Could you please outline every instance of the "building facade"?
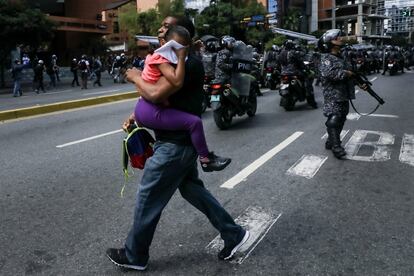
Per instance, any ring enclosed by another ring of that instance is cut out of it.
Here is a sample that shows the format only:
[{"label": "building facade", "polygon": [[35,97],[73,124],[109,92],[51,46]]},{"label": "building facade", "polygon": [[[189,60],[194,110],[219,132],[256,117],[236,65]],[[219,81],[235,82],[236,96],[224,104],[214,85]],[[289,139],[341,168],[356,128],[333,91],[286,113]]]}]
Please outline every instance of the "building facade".
[{"label": "building facade", "polygon": [[384,10],[385,14],[389,17],[385,24],[386,33],[392,35],[398,35],[406,37],[409,39],[409,42],[413,43],[414,39],[414,0],[385,0]]},{"label": "building facade", "polygon": [[318,30],[325,30],[333,28],[340,29],[351,39],[355,39],[359,42],[366,41],[381,43],[390,37],[385,34],[384,20],[389,19],[389,18],[385,13],[385,4],[386,0],[318,0]]},{"label": "building facade", "polygon": [[113,34],[113,25],[111,20],[103,19],[102,15],[102,11],[107,9],[108,5],[121,2],[120,0],[60,0],[40,0],[38,1],[28,1],[29,5],[33,8],[39,9],[46,14],[50,20],[54,22],[57,26],[54,39],[49,50],[58,55],[59,60],[64,63],[68,63],[73,57],[78,57],[87,49],[93,53],[93,41],[97,41],[105,35]]}]

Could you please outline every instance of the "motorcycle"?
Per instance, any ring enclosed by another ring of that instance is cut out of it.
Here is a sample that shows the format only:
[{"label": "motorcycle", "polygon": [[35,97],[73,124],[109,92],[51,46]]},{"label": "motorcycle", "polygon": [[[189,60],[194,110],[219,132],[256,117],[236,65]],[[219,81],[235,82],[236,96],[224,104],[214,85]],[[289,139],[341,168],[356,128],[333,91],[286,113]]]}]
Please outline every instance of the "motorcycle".
[{"label": "motorcycle", "polygon": [[363,58],[357,58],[356,63],[356,71],[364,74],[365,72],[365,62]]},{"label": "motorcycle", "polygon": [[279,74],[277,70],[275,68],[271,67],[268,67],[264,70],[266,70],[265,81],[265,87],[266,87],[272,90],[275,90],[277,85],[279,81]]},{"label": "motorcycle", "polygon": [[202,112],[204,113],[208,107],[211,107],[211,84],[210,86],[211,81],[215,78],[212,76],[206,76],[208,75],[204,76],[204,83],[203,88],[204,92],[204,96],[202,104]]},{"label": "motorcycle", "polygon": [[391,59],[389,59],[387,65],[389,72],[390,76],[391,76],[398,72],[398,65],[396,61],[397,60]]},{"label": "motorcycle", "polygon": [[259,87],[256,80],[251,74],[253,67],[253,61],[251,53],[243,42],[237,41],[233,51],[233,69],[231,79],[231,84],[227,83],[213,82],[211,85],[211,107],[213,110],[213,114],[214,120],[218,128],[222,130],[227,129],[231,126],[233,117],[237,115],[242,116],[246,113],[249,117],[253,117],[256,113],[257,109],[257,95]]}]

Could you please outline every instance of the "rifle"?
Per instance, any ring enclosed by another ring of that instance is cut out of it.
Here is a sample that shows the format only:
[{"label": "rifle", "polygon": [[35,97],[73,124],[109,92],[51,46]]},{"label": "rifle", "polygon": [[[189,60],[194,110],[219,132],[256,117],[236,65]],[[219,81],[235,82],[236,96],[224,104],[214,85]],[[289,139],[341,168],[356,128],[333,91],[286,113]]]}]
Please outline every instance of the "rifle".
[{"label": "rifle", "polygon": [[366,90],[371,96],[377,100],[380,105],[383,105],[385,102],[379,95],[375,93],[372,88],[371,89],[372,84],[367,78],[366,76],[359,73],[354,72],[354,73],[352,76],[358,84],[360,86],[364,85],[364,83],[367,87],[367,90]]}]

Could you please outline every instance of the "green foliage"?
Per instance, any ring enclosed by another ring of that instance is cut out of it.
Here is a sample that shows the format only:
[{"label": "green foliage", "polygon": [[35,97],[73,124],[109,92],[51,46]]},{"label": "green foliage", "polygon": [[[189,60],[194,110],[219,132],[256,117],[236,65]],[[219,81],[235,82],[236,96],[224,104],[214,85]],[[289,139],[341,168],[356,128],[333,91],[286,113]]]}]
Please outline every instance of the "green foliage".
[{"label": "green foliage", "polygon": [[286,36],[278,34],[275,34],[273,38],[266,43],[265,48],[266,49],[268,50],[269,49],[274,45],[282,46],[284,42],[288,39]]},{"label": "green foliage", "polygon": [[176,16],[183,16],[185,13],[185,4],[184,0],[171,0],[173,1],[167,0],[159,0],[157,6],[159,14],[159,17],[163,19],[164,18],[171,15]]},{"label": "green foliage", "polygon": [[299,31],[301,17],[301,13],[299,9],[292,8],[288,10],[288,14],[287,15],[283,17],[283,28],[293,31]]},{"label": "green foliage", "polygon": [[4,88],[4,71],[10,52],[18,46],[24,47],[28,49],[32,49],[37,50],[40,46],[45,45],[53,38],[53,31],[55,27],[54,23],[47,19],[47,18],[39,9],[29,9],[27,6],[25,1],[11,0],[0,0],[0,82],[0,86]]},{"label": "green foliage", "polygon": [[247,27],[245,23],[239,23],[243,18],[255,15],[263,15],[267,13],[263,5],[254,0],[229,0],[225,1],[216,1],[204,9],[200,14],[195,17],[195,22],[197,33],[201,36],[207,34],[215,35],[219,37],[228,34],[232,34],[239,39],[246,40],[246,42],[254,45],[262,42],[270,37],[270,32],[265,30],[263,26],[259,27]]},{"label": "green foliage", "polygon": [[2,62],[12,49],[19,45],[35,49],[46,42],[50,41],[53,37],[53,31],[55,26],[39,9],[29,9],[24,1],[0,0],[0,39],[1,43],[0,52],[0,58]]}]

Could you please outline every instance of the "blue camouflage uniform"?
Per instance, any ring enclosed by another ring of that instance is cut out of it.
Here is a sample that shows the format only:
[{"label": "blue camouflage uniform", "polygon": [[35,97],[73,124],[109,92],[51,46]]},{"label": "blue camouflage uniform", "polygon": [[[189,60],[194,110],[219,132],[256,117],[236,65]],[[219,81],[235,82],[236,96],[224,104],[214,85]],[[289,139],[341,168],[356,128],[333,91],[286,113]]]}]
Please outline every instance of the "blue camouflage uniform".
[{"label": "blue camouflage uniform", "polygon": [[324,101],[323,112],[326,117],[329,117],[335,115],[345,119],[349,111],[349,100],[355,99],[355,82],[347,76],[345,70],[351,70],[351,65],[346,62],[343,58],[330,54],[323,54],[321,58],[320,67],[320,73],[322,81]]},{"label": "blue camouflage uniform", "polygon": [[226,49],[222,49],[222,50],[218,52],[216,59],[215,76],[215,80],[219,81],[220,82],[229,82],[231,78],[231,74],[233,66],[232,59],[232,53],[230,50]]}]

